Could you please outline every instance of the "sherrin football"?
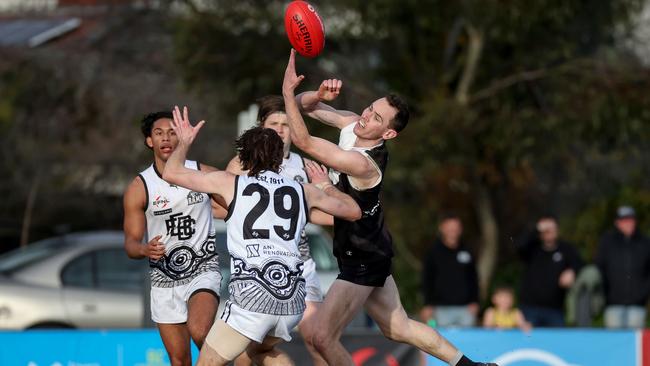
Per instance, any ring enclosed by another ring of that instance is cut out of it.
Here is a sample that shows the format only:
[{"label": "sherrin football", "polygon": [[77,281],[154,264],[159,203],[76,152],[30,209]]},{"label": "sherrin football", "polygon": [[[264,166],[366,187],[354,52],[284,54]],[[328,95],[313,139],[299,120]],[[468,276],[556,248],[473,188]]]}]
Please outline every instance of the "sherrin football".
[{"label": "sherrin football", "polygon": [[301,55],[310,58],[316,57],[323,50],[325,41],[324,28],[323,24],[318,14],[313,6],[304,1],[293,1],[286,7],[285,18],[285,29],[290,42],[294,49]]}]

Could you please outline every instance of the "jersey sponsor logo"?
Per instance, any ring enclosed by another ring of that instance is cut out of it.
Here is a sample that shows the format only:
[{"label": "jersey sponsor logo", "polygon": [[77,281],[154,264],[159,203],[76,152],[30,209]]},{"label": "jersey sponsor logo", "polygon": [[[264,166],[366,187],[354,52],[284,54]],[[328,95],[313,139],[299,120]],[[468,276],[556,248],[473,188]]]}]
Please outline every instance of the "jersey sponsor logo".
[{"label": "jersey sponsor logo", "polygon": [[154,216],[158,216],[167,214],[172,212],[172,209],[170,208],[168,209],[166,209],[152,212],[154,213]]},{"label": "jersey sponsor logo", "polygon": [[375,215],[375,213],[379,210],[380,204],[379,200],[370,210],[367,210],[363,211],[363,217],[369,217]]},{"label": "jersey sponsor logo", "polygon": [[554,252],[552,256],[552,260],[555,262],[561,262],[563,260],[563,256],[561,252]]},{"label": "jersey sponsor logo", "polygon": [[165,208],[170,202],[167,198],[161,195],[159,195],[153,200],[152,205],[153,206],[159,209]]},{"label": "jersey sponsor logo", "polygon": [[201,193],[192,191],[188,193],[187,198],[187,203],[188,205],[192,205],[200,203],[204,201],[204,195]]},{"label": "jersey sponsor logo", "polygon": [[305,180],[301,175],[297,175],[295,176],[294,177],[294,181],[298,182],[299,183],[304,183],[305,181]]},{"label": "jersey sponsor logo", "polygon": [[250,245],[247,245],[246,247],[247,253],[247,257],[249,258],[258,257],[260,256],[259,251],[259,244],[254,244]]},{"label": "jersey sponsor logo", "polygon": [[175,236],[179,240],[187,240],[191,238],[196,231],[195,226],[196,220],[189,215],[183,215],[183,213],[177,213],[179,214],[170,215],[168,219],[165,222],[167,233],[171,236]]}]

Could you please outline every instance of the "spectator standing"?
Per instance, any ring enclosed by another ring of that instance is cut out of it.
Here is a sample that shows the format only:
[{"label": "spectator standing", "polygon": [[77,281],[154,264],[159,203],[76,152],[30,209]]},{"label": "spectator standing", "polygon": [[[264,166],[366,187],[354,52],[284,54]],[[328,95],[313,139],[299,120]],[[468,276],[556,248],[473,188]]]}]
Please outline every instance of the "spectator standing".
[{"label": "spectator standing", "polygon": [[604,286],[606,304],[604,318],[605,326],[609,328],[641,328],[645,326],[646,320],[646,304],[650,294],[650,241],[638,230],[635,210],[629,206],[622,206],[617,209],[614,229],[604,234],[601,240],[596,259],[596,263],[602,275]]},{"label": "spectator standing", "polygon": [[422,321],[429,322],[434,319],[438,326],[446,327],[450,326],[467,327],[475,326],[479,308],[478,301],[478,278],[474,258],[461,240],[463,227],[460,218],[454,215],[448,215],[443,218],[439,225],[439,236],[432,246],[423,263],[422,282],[422,290],[425,305],[421,312]]},{"label": "spectator standing", "polygon": [[536,327],[561,327],[565,326],[564,315],[564,307],[567,290],[572,286],[583,262],[574,246],[569,243],[559,239],[557,220],[548,214],[537,221],[536,230],[518,244],[518,252],[525,265],[523,280],[521,284],[520,299],[521,309],[526,319]]}]

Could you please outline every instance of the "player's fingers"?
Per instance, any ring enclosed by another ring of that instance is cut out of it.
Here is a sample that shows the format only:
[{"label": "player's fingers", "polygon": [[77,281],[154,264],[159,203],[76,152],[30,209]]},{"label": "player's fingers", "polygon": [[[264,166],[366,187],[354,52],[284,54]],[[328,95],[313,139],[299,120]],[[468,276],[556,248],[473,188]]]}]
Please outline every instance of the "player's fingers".
[{"label": "player's fingers", "polygon": [[174,106],[173,110],[172,108],[173,121],[175,125],[178,125],[179,121],[178,108],[178,106]]},{"label": "player's fingers", "polygon": [[317,164],[312,161],[307,162],[306,164],[309,168],[313,170],[316,169],[317,165]]},{"label": "player's fingers", "polygon": [[336,86],[337,92],[341,90],[339,89],[341,89],[343,84],[341,80],[336,80]]},{"label": "player's fingers", "polygon": [[319,166],[322,172],[326,174],[327,172],[328,171],[326,166],[322,164],[319,165]]},{"label": "player's fingers", "polygon": [[195,132],[197,132],[202,128],[205,123],[205,120],[201,120],[200,123],[199,121],[195,127]]},{"label": "player's fingers", "polygon": [[189,112],[187,106],[184,106],[183,109],[183,118],[186,123],[189,124]]},{"label": "player's fingers", "polygon": [[290,52],[290,56],[288,66],[288,68],[294,69],[295,67],[295,49],[292,48]]}]

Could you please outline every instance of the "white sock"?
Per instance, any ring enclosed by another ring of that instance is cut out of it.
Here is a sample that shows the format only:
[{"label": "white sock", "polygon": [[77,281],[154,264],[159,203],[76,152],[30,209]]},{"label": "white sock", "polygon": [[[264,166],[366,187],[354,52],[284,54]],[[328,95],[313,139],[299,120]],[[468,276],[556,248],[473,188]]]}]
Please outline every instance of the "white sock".
[{"label": "white sock", "polygon": [[450,360],[449,365],[452,366],[456,366],[457,364],[463,356],[463,353],[459,351],[457,351],[456,355]]}]

